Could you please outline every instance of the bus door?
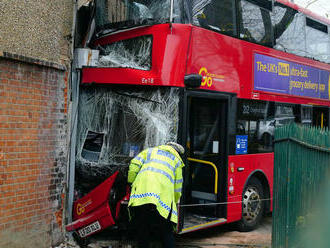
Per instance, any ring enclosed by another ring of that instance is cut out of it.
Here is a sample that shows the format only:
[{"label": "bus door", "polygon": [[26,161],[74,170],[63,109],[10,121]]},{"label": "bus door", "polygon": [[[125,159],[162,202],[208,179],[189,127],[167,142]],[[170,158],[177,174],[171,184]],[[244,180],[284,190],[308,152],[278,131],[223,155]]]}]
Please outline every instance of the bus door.
[{"label": "bus door", "polygon": [[187,158],[184,173],[184,189],[183,206],[180,212],[184,217],[180,219],[183,223],[181,233],[187,232],[203,228],[221,222],[225,222],[226,206],[221,203],[226,201],[226,181],[227,139],[226,135],[228,115],[228,98],[219,96],[218,94],[194,92],[191,92],[186,94],[186,106],[185,123]]}]

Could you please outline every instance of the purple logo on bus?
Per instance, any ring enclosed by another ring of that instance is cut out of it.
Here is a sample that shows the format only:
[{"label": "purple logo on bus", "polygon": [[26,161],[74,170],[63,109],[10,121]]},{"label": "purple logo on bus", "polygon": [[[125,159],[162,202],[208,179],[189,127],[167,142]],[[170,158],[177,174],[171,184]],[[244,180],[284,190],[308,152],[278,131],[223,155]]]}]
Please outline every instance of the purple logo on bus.
[{"label": "purple logo on bus", "polygon": [[286,94],[290,95],[306,97],[329,100],[330,98],[330,72],[325,70],[320,69],[313,67],[287,61],[260,54],[255,54],[254,59],[254,90],[257,90],[269,92]]}]

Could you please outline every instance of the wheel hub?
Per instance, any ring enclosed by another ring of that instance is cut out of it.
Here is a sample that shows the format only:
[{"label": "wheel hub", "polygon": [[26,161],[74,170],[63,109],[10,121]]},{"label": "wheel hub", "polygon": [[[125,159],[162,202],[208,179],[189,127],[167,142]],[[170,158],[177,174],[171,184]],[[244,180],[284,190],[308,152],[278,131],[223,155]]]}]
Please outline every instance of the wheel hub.
[{"label": "wheel hub", "polygon": [[247,222],[251,222],[255,221],[259,214],[261,210],[261,202],[260,195],[258,191],[255,187],[249,187],[245,192],[245,193],[243,196],[243,217]]}]

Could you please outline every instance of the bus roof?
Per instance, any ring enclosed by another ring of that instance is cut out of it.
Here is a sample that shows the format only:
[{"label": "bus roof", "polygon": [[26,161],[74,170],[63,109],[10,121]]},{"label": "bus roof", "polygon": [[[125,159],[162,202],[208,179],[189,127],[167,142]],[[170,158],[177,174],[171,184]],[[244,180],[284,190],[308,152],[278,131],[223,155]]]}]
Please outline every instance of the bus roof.
[{"label": "bus roof", "polygon": [[289,1],[290,0],[274,0],[277,2],[283,4],[296,10],[312,18],[324,23],[328,25],[330,25],[330,20],[316,13],[301,6]]}]

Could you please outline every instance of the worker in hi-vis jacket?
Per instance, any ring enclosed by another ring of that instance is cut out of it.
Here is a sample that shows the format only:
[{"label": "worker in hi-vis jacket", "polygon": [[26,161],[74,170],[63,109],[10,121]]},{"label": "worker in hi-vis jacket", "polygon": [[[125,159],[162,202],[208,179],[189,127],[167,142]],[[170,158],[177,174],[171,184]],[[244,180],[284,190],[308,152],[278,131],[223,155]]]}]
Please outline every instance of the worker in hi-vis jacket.
[{"label": "worker in hi-vis jacket", "polygon": [[184,154],[184,149],[181,145],[174,142],[169,142],[167,144],[144,150],[131,160],[128,173],[128,183],[131,184],[131,190],[130,199],[128,205],[131,215],[133,224],[136,230],[135,234],[140,248],[145,248],[149,247],[151,237],[151,233],[159,234],[161,238],[163,246],[167,248],[175,247],[175,241],[173,231],[178,222],[178,216],[177,205],[181,196],[182,186],[183,181],[182,174],[182,170],[184,164],[180,156]]}]

